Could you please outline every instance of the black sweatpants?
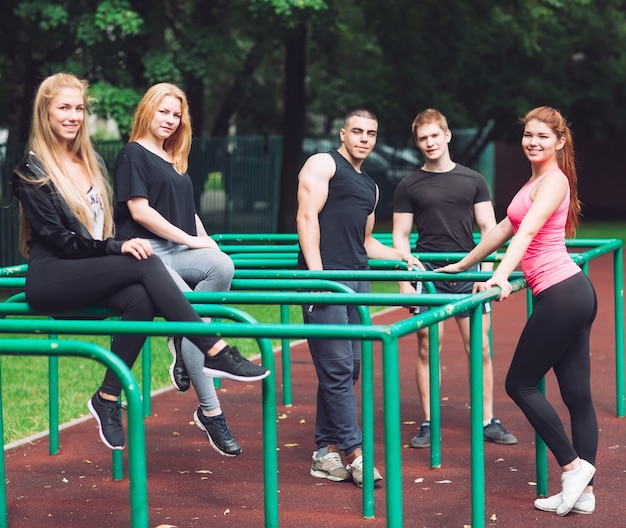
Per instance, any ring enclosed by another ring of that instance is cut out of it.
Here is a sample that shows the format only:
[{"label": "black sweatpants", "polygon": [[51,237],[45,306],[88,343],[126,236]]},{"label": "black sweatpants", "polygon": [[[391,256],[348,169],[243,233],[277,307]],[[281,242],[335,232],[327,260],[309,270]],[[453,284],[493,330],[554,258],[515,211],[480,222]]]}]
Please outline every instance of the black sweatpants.
[{"label": "black sweatpants", "polygon": [[[80,259],[61,259],[40,246],[35,246],[31,249],[25,287],[26,300],[30,305],[39,310],[56,312],[83,308],[93,305],[103,306],[120,314],[123,321],[151,321],[156,314],[170,321],[203,322],[173,281],[161,260],[156,255],[140,261],[129,255],[112,255]],[[142,335],[114,335],[111,348],[131,369],[146,338]],[[120,395],[121,385],[115,374],[107,369],[101,389],[105,394]],[[186,336],[202,351],[206,353],[218,340],[216,336]]]},{"label": "black sweatpants", "polygon": [[[535,430],[544,441],[561,466],[567,465],[579,456],[594,465],[598,443],[598,427],[590,389],[590,331],[597,312],[597,299],[591,281],[581,272],[543,291],[537,296],[535,306],[520,338],[506,378],[506,391],[521,409]],[[572,441],[569,440],[558,414],[538,388],[540,381],[552,367],[555,373],[563,400],[569,411],[571,422]]]}]

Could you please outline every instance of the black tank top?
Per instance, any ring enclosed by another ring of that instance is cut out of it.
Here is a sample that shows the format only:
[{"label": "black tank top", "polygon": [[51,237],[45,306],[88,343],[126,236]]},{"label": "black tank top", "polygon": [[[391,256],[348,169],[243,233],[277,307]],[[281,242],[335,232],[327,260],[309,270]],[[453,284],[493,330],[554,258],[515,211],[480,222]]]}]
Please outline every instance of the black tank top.
[{"label": "black tank top", "polygon": [[[376,204],[376,183],[363,171],[359,172],[337,151],[328,151],[336,164],[336,172],[330,180],[327,202],[319,213],[320,233],[320,250],[324,269],[368,269],[368,259],[364,245],[365,229],[368,216],[373,212]],[[298,260],[298,266],[301,270],[307,268],[301,251]]]}]

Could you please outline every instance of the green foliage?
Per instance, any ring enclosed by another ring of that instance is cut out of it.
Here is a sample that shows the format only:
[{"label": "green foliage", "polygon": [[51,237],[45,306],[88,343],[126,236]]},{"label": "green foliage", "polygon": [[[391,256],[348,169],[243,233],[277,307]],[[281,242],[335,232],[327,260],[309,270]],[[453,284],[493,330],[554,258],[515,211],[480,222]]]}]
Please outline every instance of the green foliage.
[{"label": "green foliage", "polygon": [[51,5],[45,1],[34,0],[36,1],[28,1],[20,3],[14,11],[17,16],[36,21],[39,28],[45,31],[67,24],[68,20],[68,12],[65,6],[57,5]]},{"label": "green foliage", "polygon": [[129,137],[132,125],[131,120],[132,114],[136,106],[139,102],[143,94],[135,89],[129,88],[117,88],[106,82],[96,82],[91,88],[91,93],[96,100],[95,110],[97,114],[105,118],[111,118],[117,123],[118,129],[122,137]]},{"label": "green foliage", "polygon": [[328,3],[324,0],[251,0],[251,4],[271,5],[277,14],[289,16],[293,15],[295,10],[303,10],[307,9],[318,10],[325,9]]}]

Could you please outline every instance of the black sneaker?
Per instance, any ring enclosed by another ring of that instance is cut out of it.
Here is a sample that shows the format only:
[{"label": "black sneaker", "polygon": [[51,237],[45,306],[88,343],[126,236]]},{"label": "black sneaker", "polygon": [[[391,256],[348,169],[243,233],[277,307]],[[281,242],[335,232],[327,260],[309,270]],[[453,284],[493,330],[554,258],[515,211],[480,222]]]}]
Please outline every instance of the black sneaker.
[{"label": "black sneaker", "polygon": [[204,375],[215,378],[227,378],[238,381],[257,381],[263,379],[269,375],[270,371],[264,367],[253,363],[241,356],[236,347],[227,346],[215,356],[206,356],[204,362]]},{"label": "black sneaker", "polygon": [[124,434],[121,417],[121,405],[116,401],[109,401],[101,398],[98,390],[88,402],[88,409],[98,423],[100,436],[105,445],[111,449],[118,450],[123,450],[125,443]]},{"label": "black sneaker", "polygon": [[181,348],[182,342],[182,337],[168,337],[168,349],[173,357],[173,361],[170,366],[169,369],[170,378],[173,385],[178,391],[183,392],[187,391],[190,387],[190,380],[183,360]]},{"label": "black sneaker", "polygon": [[213,448],[221,455],[231,457],[235,457],[241,453],[242,449],[232,434],[223,413],[216,416],[208,416],[204,415],[200,407],[194,413],[194,420],[197,426],[206,433],[208,440]]},{"label": "black sneaker", "polygon": [[484,438],[498,444],[509,445],[517,444],[518,441],[516,437],[505,429],[497,418],[492,418],[490,423],[484,427]]},{"label": "black sneaker", "polygon": [[424,421],[421,425],[419,430],[416,436],[412,438],[409,444],[411,448],[426,448],[430,447],[430,421]]}]

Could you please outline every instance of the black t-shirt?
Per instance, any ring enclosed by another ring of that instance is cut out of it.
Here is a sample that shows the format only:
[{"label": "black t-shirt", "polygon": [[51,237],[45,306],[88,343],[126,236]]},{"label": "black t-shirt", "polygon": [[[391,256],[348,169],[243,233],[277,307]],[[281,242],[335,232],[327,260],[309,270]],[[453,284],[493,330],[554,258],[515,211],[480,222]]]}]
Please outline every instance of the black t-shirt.
[{"label": "black t-shirt", "polygon": [[420,168],[402,180],[397,186],[394,197],[394,213],[412,213],[414,224],[418,234],[415,252],[469,252],[474,246],[473,236],[474,220],[474,205],[490,200],[489,188],[483,176],[471,169],[458,164],[450,172],[437,173],[425,171]]},{"label": "black t-shirt", "polygon": [[129,239],[134,237],[149,238],[160,238],[133,220],[126,202],[135,197],[143,197],[148,199],[150,205],[172,224],[191,235],[197,235],[192,181],[188,173],[182,175],[176,172],[171,163],[151,152],[136,142],[129,142],[119,153],[114,166],[115,176],[114,180],[116,239]]},{"label": "black t-shirt", "polygon": [[[374,211],[376,203],[376,184],[364,171],[358,172],[338,151],[329,151],[336,164],[335,174],[330,180],[327,201],[319,214],[320,236],[320,250],[323,268],[340,270],[353,269],[368,269],[367,253],[364,246],[365,230],[368,216]],[[307,269],[306,263],[300,251],[298,262],[299,269]]]}]

